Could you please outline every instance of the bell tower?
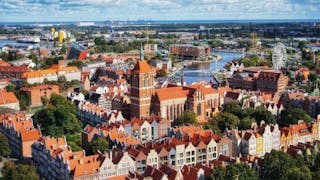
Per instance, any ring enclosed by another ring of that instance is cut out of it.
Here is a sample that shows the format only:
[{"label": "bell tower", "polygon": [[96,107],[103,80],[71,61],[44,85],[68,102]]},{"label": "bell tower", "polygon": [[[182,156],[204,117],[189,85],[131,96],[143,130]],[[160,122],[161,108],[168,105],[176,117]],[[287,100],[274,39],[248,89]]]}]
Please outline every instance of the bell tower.
[{"label": "bell tower", "polygon": [[143,53],[141,50],[140,55],[140,59],[132,70],[131,73],[131,97],[130,95],[131,103],[131,117],[138,117],[138,118],[151,116],[150,115],[151,102],[151,98],[154,92],[154,80],[155,72],[151,68],[147,62],[143,60]]}]

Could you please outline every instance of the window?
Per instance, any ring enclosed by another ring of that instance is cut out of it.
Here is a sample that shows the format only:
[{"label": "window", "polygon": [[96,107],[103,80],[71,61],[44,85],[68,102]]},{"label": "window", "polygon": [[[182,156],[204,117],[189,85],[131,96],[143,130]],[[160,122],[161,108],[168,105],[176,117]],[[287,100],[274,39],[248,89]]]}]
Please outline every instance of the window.
[{"label": "window", "polygon": [[197,106],[197,115],[201,115],[201,105],[200,102]]}]

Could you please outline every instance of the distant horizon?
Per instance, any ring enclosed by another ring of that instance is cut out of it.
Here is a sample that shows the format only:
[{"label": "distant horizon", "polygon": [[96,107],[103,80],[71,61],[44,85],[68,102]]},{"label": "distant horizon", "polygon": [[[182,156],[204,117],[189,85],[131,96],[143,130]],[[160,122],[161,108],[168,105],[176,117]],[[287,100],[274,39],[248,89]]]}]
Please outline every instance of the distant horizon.
[{"label": "distant horizon", "polygon": [[132,20],[134,19],[126,20],[115,19],[97,20],[80,20],[52,21],[0,21],[1,26],[2,25],[9,24],[32,24],[32,23],[36,24],[40,24],[42,23],[46,24],[57,23],[55,24],[64,23],[75,23],[86,22],[103,23],[112,21],[115,22],[143,22],[148,23],[146,22],[155,23],[207,23],[221,23],[228,22],[233,23],[231,22],[240,23],[258,22],[267,23],[291,23],[298,22],[296,23],[303,22],[301,23],[309,22],[311,23],[316,22],[316,23],[320,22],[320,18],[313,18],[315,19],[310,18],[300,19],[302,18],[292,19],[273,19],[269,18],[264,19],[260,18],[262,19],[193,19],[188,19],[176,20],[178,19],[173,20],[153,19],[138,19]]},{"label": "distant horizon", "polygon": [[49,0],[5,0],[0,5],[0,22],[25,22],[29,21],[33,22],[74,21],[103,21],[106,19],[119,19],[123,20],[132,19],[144,19],[169,20],[173,19],[184,20],[194,20],[199,19],[208,20],[213,19],[217,20],[258,19],[320,19],[320,0],[227,0],[138,0]]}]

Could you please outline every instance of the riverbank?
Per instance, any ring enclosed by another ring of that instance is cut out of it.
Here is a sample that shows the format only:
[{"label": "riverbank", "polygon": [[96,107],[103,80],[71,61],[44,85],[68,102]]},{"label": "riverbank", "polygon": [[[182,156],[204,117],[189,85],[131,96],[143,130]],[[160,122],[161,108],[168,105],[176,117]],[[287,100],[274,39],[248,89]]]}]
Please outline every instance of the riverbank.
[{"label": "riverbank", "polygon": [[187,84],[191,84],[195,82],[206,81],[206,82],[213,81],[212,74],[213,71],[218,71],[224,68],[224,67],[226,63],[231,61],[234,59],[241,58],[242,54],[240,53],[220,52],[214,52],[215,54],[216,55],[221,57],[222,58],[218,60],[220,61],[215,61],[207,63],[199,63],[188,66],[187,66],[183,69],[184,73],[184,80],[185,80]]},{"label": "riverbank", "polygon": [[217,56],[212,58],[213,59],[203,61],[195,60],[187,61],[185,65],[188,66],[196,65],[201,64],[209,64],[214,63],[223,59],[223,57],[218,55]]}]

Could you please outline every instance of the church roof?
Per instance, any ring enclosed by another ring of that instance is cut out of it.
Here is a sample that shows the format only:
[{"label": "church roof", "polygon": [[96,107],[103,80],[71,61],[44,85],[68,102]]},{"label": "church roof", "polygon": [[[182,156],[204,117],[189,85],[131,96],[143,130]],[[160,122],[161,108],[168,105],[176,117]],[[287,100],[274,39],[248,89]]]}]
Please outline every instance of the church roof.
[{"label": "church roof", "polygon": [[137,61],[136,65],[135,66],[132,70],[132,72],[137,73],[147,73],[154,72],[151,68],[149,64],[145,61]]}]

